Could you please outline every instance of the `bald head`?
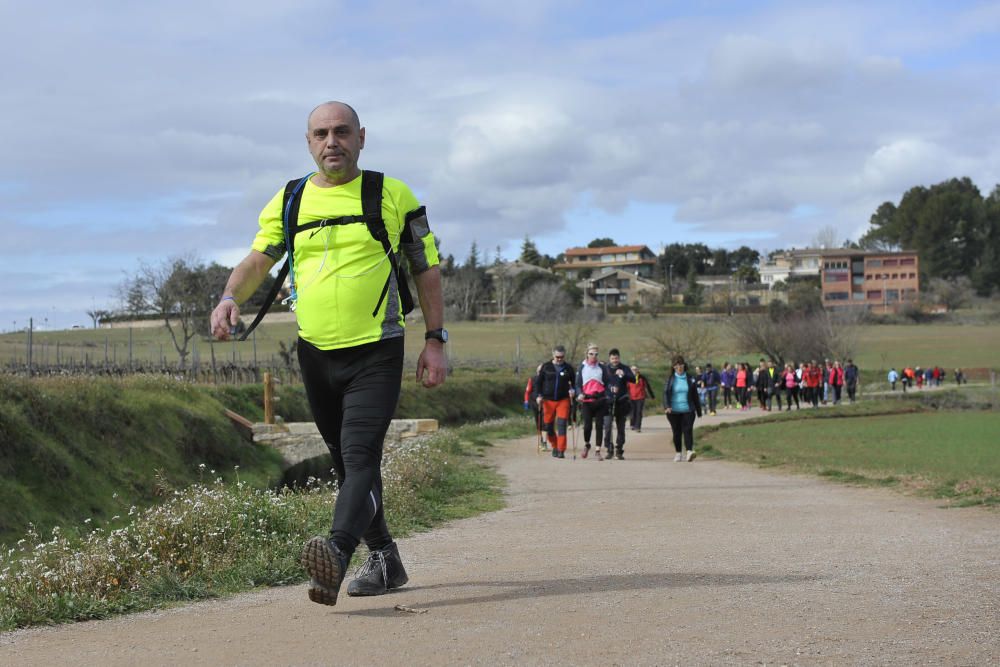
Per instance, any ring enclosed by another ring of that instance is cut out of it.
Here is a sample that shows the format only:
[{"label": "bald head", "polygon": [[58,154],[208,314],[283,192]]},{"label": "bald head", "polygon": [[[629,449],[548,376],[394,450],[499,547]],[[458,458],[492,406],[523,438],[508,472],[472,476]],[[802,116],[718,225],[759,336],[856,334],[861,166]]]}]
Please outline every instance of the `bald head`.
[{"label": "bald head", "polygon": [[360,127],[358,116],[352,107],[342,102],[331,101],[318,105],[309,115],[306,135],[308,146],[319,172],[314,178],[313,183],[322,186],[332,186],[344,184],[359,176],[360,172],[357,165],[360,153],[364,146],[365,130]]},{"label": "bald head", "polygon": [[349,105],[345,103],[337,101],[327,101],[316,106],[310,113],[307,120],[307,130],[312,128],[311,124],[313,117],[318,111],[329,108],[335,108],[339,110],[347,111],[350,116],[353,120],[356,129],[360,129],[360,120],[356,111]]}]

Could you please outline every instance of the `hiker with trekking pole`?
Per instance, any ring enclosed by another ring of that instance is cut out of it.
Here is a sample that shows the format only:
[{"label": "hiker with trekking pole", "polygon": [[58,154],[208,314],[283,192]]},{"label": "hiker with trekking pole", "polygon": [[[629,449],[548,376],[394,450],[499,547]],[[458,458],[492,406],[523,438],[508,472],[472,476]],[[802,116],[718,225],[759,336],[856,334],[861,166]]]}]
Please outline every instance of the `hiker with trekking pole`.
[{"label": "hiker with trekking pole", "polygon": [[570,407],[575,395],[575,375],[565,359],[565,348],[561,345],[556,345],[552,351],[552,359],[542,364],[539,370],[534,383],[535,388],[534,392],[536,402],[540,408],[547,438],[554,458],[564,458],[567,447],[567,429],[570,416]]},{"label": "hiker with trekking pole", "polygon": [[542,434],[542,428],[541,413],[538,405],[534,398],[534,380],[541,368],[540,364],[536,369],[535,375],[529,377],[526,386],[523,405],[526,411],[530,410],[532,413],[537,432],[536,449],[536,453],[540,453],[544,451],[548,451],[548,447]]},{"label": "hiker with trekking pole", "polygon": [[[366,132],[353,108],[343,102],[325,102],[308,115],[305,139],[318,171],[293,180],[277,192],[260,213],[258,231],[247,256],[235,267],[211,316],[211,330],[216,339],[229,340],[240,320],[239,306],[252,296],[278,260],[288,255],[265,303],[270,306],[287,275],[291,292],[288,299],[298,323],[298,356],[305,390],[314,419],[330,453],[339,488],[329,533],[308,539],[299,558],[310,579],[307,596],[316,604],[335,605],[352,555],[363,540],[369,556],[347,589],[348,596],[380,595],[406,584],[408,577],[384,516],[382,472],[384,439],[399,398],[404,364],[404,318],[414,305],[401,264],[404,255],[417,290],[424,326],[424,347],[417,360],[415,380],[426,388],[438,386],[446,380],[444,312],[438,255],[425,210],[405,182],[357,167]],[[246,333],[253,329],[267,311],[263,307]]]},{"label": "hiker with trekking pole", "polygon": [[628,383],[636,381],[630,367],[621,362],[619,350],[613,347],[609,352],[608,373],[609,380],[606,389],[609,404],[608,411],[604,421],[604,436],[608,459],[624,460],[625,428],[626,422],[630,412],[630,399],[628,389]]},{"label": "hiker with trekking pole", "polygon": [[604,418],[607,405],[606,390],[609,380],[607,366],[599,360],[599,347],[592,343],[588,345],[586,358],[581,364],[576,374],[576,386],[579,390],[577,396],[583,422],[583,431],[584,447],[581,457],[586,459],[591,449],[591,435],[594,434],[596,445],[595,456],[596,460],[602,460],[601,452],[604,434]]}]

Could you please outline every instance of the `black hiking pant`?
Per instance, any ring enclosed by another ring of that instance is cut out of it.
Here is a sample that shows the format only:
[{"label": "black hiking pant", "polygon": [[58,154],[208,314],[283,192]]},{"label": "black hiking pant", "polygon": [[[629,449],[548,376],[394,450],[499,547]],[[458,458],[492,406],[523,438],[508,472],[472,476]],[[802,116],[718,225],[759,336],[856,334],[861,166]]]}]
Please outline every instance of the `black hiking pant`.
[{"label": "black hiking pant", "polygon": [[[603,399],[591,402],[581,402],[581,417],[583,421],[583,430],[584,442],[586,446],[590,446],[592,431],[596,431],[595,436],[596,441],[595,443],[598,450],[602,447],[604,431],[604,418],[606,407],[606,401]],[[594,427],[596,422],[596,429]]]},{"label": "black hiking pant", "polygon": [[[613,454],[613,445],[619,454],[623,453],[625,438],[625,430],[626,422],[630,412],[630,400],[627,398],[616,400],[609,408],[607,413],[604,418],[605,444],[609,455]],[[612,437],[612,430],[613,426],[615,430],[615,437],[613,441]]]},{"label": "black hiking pant", "polygon": [[645,399],[631,400],[630,424],[632,428],[639,431],[641,429]]},{"label": "black hiking pant", "polygon": [[788,389],[787,406],[787,410],[791,410],[792,402],[794,399],[795,406],[797,410],[800,408],[799,397],[799,386],[793,386]]},{"label": "black hiking pant", "polygon": [[693,429],[696,413],[692,411],[687,412],[671,412],[666,414],[672,430],[673,442],[676,452],[681,454],[682,450],[682,438],[684,444],[689,451],[693,451]]},{"label": "black hiking pant", "polygon": [[717,404],[717,400],[719,388],[717,386],[706,388],[705,393],[707,403],[709,412],[716,413]]},{"label": "black hiking pant", "polygon": [[349,559],[361,540],[372,550],[385,549],[392,541],[383,510],[381,467],[385,435],[398,402],[403,368],[403,337],[398,337],[355,347],[331,350],[321,350],[300,338],[298,344],[298,356],[308,400],[317,426],[331,454],[339,488],[334,510],[330,537]]}]

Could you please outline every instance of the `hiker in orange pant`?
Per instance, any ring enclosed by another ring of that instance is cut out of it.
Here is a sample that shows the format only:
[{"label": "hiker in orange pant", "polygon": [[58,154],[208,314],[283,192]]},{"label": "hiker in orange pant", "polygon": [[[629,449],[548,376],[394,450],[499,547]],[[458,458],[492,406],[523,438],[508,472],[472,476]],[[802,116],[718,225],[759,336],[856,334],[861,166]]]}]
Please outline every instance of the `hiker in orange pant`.
[{"label": "hiker in orange pant", "polygon": [[544,426],[552,452],[554,458],[564,458],[567,445],[567,430],[569,421],[571,401],[575,395],[575,375],[572,369],[565,361],[565,347],[558,345],[553,348],[553,360],[543,363],[534,381],[534,390],[537,403],[541,409]]}]

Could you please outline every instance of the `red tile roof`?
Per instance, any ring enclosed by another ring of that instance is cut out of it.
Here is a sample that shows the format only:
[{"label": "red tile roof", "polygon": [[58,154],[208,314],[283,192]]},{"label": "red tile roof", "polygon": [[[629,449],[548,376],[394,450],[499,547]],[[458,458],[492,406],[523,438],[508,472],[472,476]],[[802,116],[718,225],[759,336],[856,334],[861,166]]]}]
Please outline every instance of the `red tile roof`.
[{"label": "red tile roof", "polygon": [[646,251],[653,252],[645,245],[630,245],[628,246],[617,246],[594,248],[570,248],[565,251],[565,256],[584,256],[608,254]]}]

